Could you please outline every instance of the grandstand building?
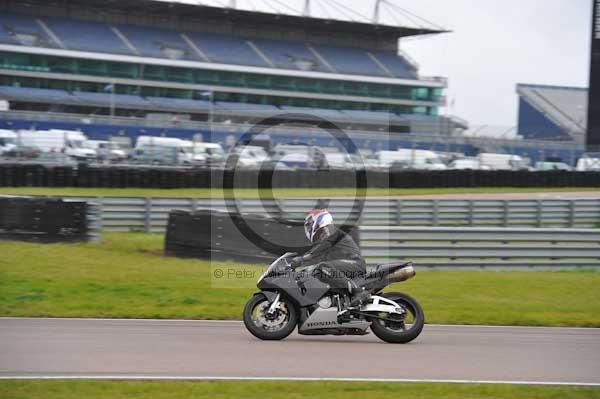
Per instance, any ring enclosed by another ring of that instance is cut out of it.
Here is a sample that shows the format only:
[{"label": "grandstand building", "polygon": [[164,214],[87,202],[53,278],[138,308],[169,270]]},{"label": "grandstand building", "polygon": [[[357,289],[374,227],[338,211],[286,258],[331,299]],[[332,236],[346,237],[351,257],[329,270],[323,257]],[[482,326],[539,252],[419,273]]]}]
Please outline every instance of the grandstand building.
[{"label": "grandstand building", "polygon": [[588,89],[581,88],[541,85],[519,84],[516,89],[519,96],[518,129],[518,134],[529,140],[568,141],[584,144],[586,131],[588,102]]},{"label": "grandstand building", "polygon": [[137,135],[159,135],[215,141],[227,145],[262,118],[286,114],[276,132],[269,132],[274,140],[299,141],[328,146],[334,144],[330,136],[298,124],[316,116],[334,122],[349,133],[359,148],[369,150],[415,148],[475,155],[479,150],[492,148],[538,160],[549,154],[573,163],[580,150],[576,143],[533,140],[520,142],[463,137],[469,123],[456,117],[440,115],[446,78],[421,76],[415,64],[399,51],[399,38],[445,33],[444,29],[397,26],[268,13],[152,0],[0,0],[0,98],[7,110],[0,112],[0,128],[41,130],[55,128],[81,130],[94,139],[118,139],[132,143]]},{"label": "grandstand building", "polygon": [[146,0],[116,1],[85,0],[27,1],[3,1],[0,18],[0,40],[1,94],[15,110],[59,110],[71,113],[112,112],[116,115],[143,115],[152,112],[186,113],[193,120],[206,120],[209,111],[243,113],[245,109],[270,113],[283,111],[319,113],[326,117],[353,118],[374,122],[389,121],[391,114],[398,132],[409,133],[411,115],[436,116],[445,80],[420,78],[415,67],[398,53],[398,37],[440,33],[434,30],[398,27],[274,14]]}]

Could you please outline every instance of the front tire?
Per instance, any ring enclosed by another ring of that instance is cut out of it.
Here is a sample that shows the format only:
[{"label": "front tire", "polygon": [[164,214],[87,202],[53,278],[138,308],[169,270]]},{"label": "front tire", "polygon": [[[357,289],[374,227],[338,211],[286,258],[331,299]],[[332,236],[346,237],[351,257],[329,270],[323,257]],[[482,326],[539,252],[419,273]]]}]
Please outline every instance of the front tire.
[{"label": "front tire", "polygon": [[282,340],[292,333],[297,324],[297,311],[295,305],[288,300],[282,297],[279,300],[280,304],[273,315],[269,315],[266,311],[270,305],[269,301],[264,294],[260,293],[254,295],[247,303],[244,309],[243,317],[244,323],[249,332],[256,337],[263,340]]},{"label": "front tire", "polygon": [[[399,322],[391,322],[378,319],[372,319],[371,329],[375,335],[384,341],[390,343],[399,343],[403,344],[411,341],[418,337],[424,327],[425,319],[424,313],[421,307],[416,300],[406,294],[390,292],[380,295],[397,303],[403,307],[406,311],[406,318],[397,320]],[[381,314],[380,316],[388,318],[397,315]],[[411,323],[409,328],[406,323],[407,321]]]}]

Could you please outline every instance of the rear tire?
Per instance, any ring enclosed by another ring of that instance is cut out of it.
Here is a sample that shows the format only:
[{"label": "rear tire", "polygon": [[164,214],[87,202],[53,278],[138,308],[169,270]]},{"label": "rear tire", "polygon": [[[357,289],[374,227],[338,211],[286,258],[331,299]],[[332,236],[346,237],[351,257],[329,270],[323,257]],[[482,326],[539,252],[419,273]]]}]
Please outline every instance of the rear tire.
[{"label": "rear tire", "polygon": [[[243,317],[244,323],[249,332],[256,337],[263,340],[282,340],[292,333],[297,324],[297,311],[295,305],[288,300],[282,297],[279,300],[280,304],[278,312],[281,312],[278,317],[283,317],[281,322],[275,326],[269,326],[261,323],[258,319],[261,318],[266,321],[264,307],[270,305],[268,300],[264,294],[260,293],[254,295],[247,303],[244,309]],[[257,312],[257,316],[254,316],[255,312]]]},{"label": "rear tire", "polygon": [[412,316],[413,320],[412,324],[409,329],[403,330],[399,328],[394,324],[382,320],[374,319],[370,327],[374,334],[382,340],[389,343],[399,343],[403,344],[411,341],[418,337],[424,327],[425,319],[424,313],[421,307],[416,300],[409,296],[401,293],[390,292],[380,295],[383,297],[393,301],[404,307],[407,312]]}]

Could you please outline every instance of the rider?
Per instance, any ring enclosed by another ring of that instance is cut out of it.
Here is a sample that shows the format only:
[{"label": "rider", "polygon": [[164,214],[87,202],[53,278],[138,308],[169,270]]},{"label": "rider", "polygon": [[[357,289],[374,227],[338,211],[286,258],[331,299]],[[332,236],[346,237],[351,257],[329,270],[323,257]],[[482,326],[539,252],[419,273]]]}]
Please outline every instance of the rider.
[{"label": "rider", "polygon": [[[350,307],[357,307],[365,300],[369,298],[370,294],[355,283],[354,279],[363,277],[366,272],[366,263],[360,253],[360,249],[351,236],[336,228],[334,224],[332,215],[325,209],[314,209],[306,216],[304,226],[306,236],[312,244],[311,249],[303,255],[292,259],[292,267],[297,267],[303,265],[318,265],[314,270],[313,275],[334,288],[343,290],[347,289],[351,295]],[[340,312],[340,316],[347,313],[348,309],[344,309]]]}]

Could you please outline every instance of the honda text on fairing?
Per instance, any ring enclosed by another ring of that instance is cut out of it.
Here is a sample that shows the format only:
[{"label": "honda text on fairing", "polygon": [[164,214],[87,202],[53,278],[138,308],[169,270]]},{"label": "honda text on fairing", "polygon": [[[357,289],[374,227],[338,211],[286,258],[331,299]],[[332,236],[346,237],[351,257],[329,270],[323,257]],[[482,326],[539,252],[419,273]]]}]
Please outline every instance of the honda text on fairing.
[{"label": "honda text on fairing", "polygon": [[[355,281],[359,286],[370,294],[357,308],[348,306],[351,296],[348,292],[331,287],[314,276],[315,265],[295,268],[292,261],[296,254],[286,253],[270,265],[258,280],[257,286],[261,291],[253,296],[245,306],[243,317],[245,325],[254,336],[264,340],[280,340],[286,338],[298,325],[298,333],[305,335],[366,335],[369,327],[378,338],[390,343],[407,343],[418,337],[424,327],[424,313],[419,304],[412,298],[405,294],[393,292],[382,293],[383,289],[391,283],[405,281],[415,276],[415,271],[410,263],[397,263],[383,264]],[[343,320],[339,315],[342,310],[348,310]]]}]

